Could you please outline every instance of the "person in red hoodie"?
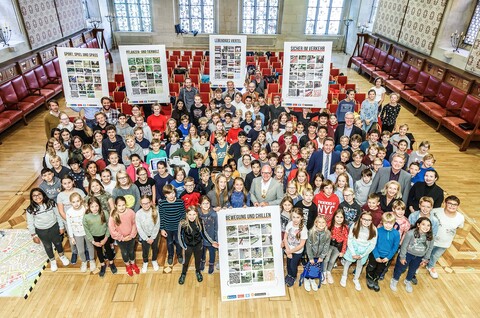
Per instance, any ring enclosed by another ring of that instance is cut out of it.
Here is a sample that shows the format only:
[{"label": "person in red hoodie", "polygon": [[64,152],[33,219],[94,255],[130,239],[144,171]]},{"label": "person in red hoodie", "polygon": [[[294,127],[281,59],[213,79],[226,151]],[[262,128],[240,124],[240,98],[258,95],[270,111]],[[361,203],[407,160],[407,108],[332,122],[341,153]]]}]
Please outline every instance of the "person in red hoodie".
[{"label": "person in red hoodie", "polygon": [[334,214],[337,210],[339,206],[340,202],[338,196],[334,192],[334,183],[330,180],[324,180],[322,183],[320,190],[321,190],[314,198],[313,202],[316,204],[318,210],[318,215],[323,215],[327,221],[327,225],[330,226]]},{"label": "person in red hoodie", "polygon": [[236,143],[238,140],[238,135],[240,131],[244,131],[243,130],[240,126],[240,119],[236,117],[235,116],[232,120],[232,126],[229,130],[227,136],[227,141],[230,145]]},{"label": "person in red hoodie", "polygon": [[157,103],[156,103],[152,105],[153,114],[148,117],[147,119],[147,123],[150,128],[152,131],[157,130],[161,132],[165,132],[167,125],[167,120],[168,120],[167,116],[161,114],[161,105]]},{"label": "person in red hoodie", "polygon": [[377,193],[372,193],[368,196],[367,203],[362,206],[362,211],[366,211],[371,212],[372,216],[372,222],[375,227],[378,227],[382,219],[383,212],[380,206],[380,197]]},{"label": "person in red hoodie", "polygon": [[193,178],[194,177],[186,177],[184,185],[185,189],[180,196],[184,203],[186,211],[190,206],[195,206],[199,205],[199,203],[201,195],[200,193],[195,191],[195,182]]}]

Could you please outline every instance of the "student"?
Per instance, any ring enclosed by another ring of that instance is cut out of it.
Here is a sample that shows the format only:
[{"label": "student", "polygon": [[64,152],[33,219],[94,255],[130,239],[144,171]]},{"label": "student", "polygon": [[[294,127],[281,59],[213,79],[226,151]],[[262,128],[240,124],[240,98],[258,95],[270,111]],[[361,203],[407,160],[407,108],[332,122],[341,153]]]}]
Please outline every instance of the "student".
[{"label": "student", "polygon": [[366,212],[364,211],[370,212],[373,219],[373,224],[376,228],[381,223],[381,219],[384,212],[386,212],[381,209],[380,202],[380,197],[377,193],[372,193],[368,196],[367,203],[362,206],[362,211]]},{"label": "student", "polygon": [[332,181],[328,180],[324,180],[321,187],[321,192],[314,197],[313,202],[317,207],[318,211],[318,215],[324,215],[327,221],[328,226],[331,224],[334,212],[338,209],[340,202],[338,196],[334,192],[334,185]]},{"label": "student", "polygon": [[[216,212],[211,208],[210,199],[206,196],[201,196],[199,203],[198,213],[200,219],[203,224],[204,230],[209,237],[215,242],[219,241],[218,240],[218,217]],[[203,243],[203,250],[202,257],[200,265],[200,271],[204,271],[206,259],[206,255],[207,249],[209,254],[209,262],[208,273],[213,275],[216,253],[216,247],[204,236]]]},{"label": "student", "polygon": [[156,185],[154,179],[149,176],[149,170],[144,167],[140,167],[136,169],[136,173],[137,179],[134,184],[138,187],[140,194],[140,196],[150,196],[154,204],[157,201],[156,198],[157,197],[156,190]]},{"label": "student", "polygon": [[42,242],[46,253],[50,261],[50,267],[52,272],[57,271],[58,267],[55,259],[53,245],[55,248],[63,265],[64,266],[68,266],[70,262],[64,254],[62,240],[64,232],[64,223],[56,207],[55,201],[48,197],[46,193],[41,188],[33,188],[30,192],[30,203],[26,210],[27,227],[34,243],[39,244]]},{"label": "student", "polygon": [[293,201],[293,203],[294,205],[302,200],[302,197],[297,190],[297,185],[295,181],[293,180],[287,184],[286,190],[285,197],[290,197]]},{"label": "student", "polygon": [[413,292],[412,280],[416,272],[421,265],[426,265],[431,258],[432,251],[434,247],[434,242],[430,219],[426,217],[420,217],[416,222],[413,228],[409,231],[407,233],[401,246],[394,270],[394,274],[389,287],[394,291],[397,291],[397,285],[403,272],[408,268],[408,272],[405,281],[404,280],[406,291],[409,293]]},{"label": "student", "polygon": [[348,237],[347,249],[344,256],[345,261],[342,278],[341,277],[340,284],[342,287],[346,287],[347,278],[349,266],[356,261],[356,267],[353,282],[357,291],[361,290],[359,279],[363,266],[366,262],[369,255],[372,252],[376,245],[377,237],[377,231],[372,222],[372,216],[370,212],[363,212],[358,220],[350,229]]},{"label": "student", "polygon": [[214,188],[207,193],[207,195],[211,202],[212,208],[217,212],[224,208],[230,207],[228,196],[227,178],[224,174],[220,174],[216,176],[214,184]]},{"label": "student", "polygon": [[54,176],[54,174],[52,170],[48,168],[43,168],[41,171],[41,175],[42,181],[39,186],[40,189],[47,195],[49,199],[56,201],[58,195],[61,190],[61,182],[59,178]]},{"label": "student", "polygon": [[148,116],[147,121],[148,126],[153,130],[165,131],[166,127],[166,123],[168,118],[165,115],[161,114],[161,105],[158,103],[154,103],[151,107],[153,111],[152,115]]},{"label": "student", "polygon": [[166,152],[162,149],[160,149],[161,145],[160,140],[158,139],[152,139],[152,141],[150,145],[151,146],[151,150],[149,152],[146,157],[145,162],[149,167],[150,172],[153,174],[152,168],[151,161],[155,159],[164,159],[166,160],[168,158]]},{"label": "student", "polygon": [[177,257],[179,263],[183,265],[182,249],[178,235],[179,221],[185,217],[185,207],[183,201],[177,198],[176,188],[172,184],[168,184],[163,187],[164,200],[160,200],[159,202],[160,228],[161,235],[167,239],[167,262],[169,266],[173,265],[173,256],[174,258],[175,248]]},{"label": "student", "polygon": [[204,224],[200,220],[195,206],[191,206],[188,210],[185,218],[179,222],[178,231],[177,235],[180,241],[181,246],[185,251],[185,262],[183,262],[182,273],[178,281],[180,285],[184,284],[190,260],[193,253],[195,260],[195,268],[197,281],[202,283],[203,279],[200,268],[203,248],[203,240],[206,238],[213,247],[218,248],[218,243],[211,238],[205,230]]},{"label": "student", "polygon": [[360,117],[362,121],[363,125],[362,129],[368,133],[372,126],[378,122],[378,103],[376,100],[376,94],[375,90],[371,89],[368,92],[368,98],[363,101],[361,107],[360,113],[361,115]]},{"label": "student", "polygon": [[285,196],[282,200],[280,204],[280,212],[281,210],[280,218],[281,224],[282,242],[285,235],[286,228],[288,224],[291,220],[291,215],[294,205],[292,200],[290,196]]},{"label": "student", "polygon": [[81,166],[81,161],[78,159],[74,158],[70,158],[68,162],[68,164],[70,168],[69,174],[68,175],[73,179],[75,183],[75,187],[82,190],[82,191],[86,191],[83,187],[83,182],[85,174],[83,169]]},{"label": "student", "polygon": [[100,177],[101,185],[103,186],[106,192],[107,192],[111,195],[113,195],[113,190],[115,189],[116,185],[116,181],[114,182],[112,177],[112,173],[109,169],[105,169],[101,172]]},{"label": "student", "polygon": [[87,207],[82,221],[85,232],[85,239],[92,244],[97,254],[97,256],[100,262],[100,267],[99,276],[104,277],[106,270],[105,260],[108,260],[110,268],[113,274],[117,273],[117,269],[114,263],[114,252],[111,246],[113,243],[108,228],[109,213],[108,210],[102,210],[101,203],[97,197],[91,197],[85,200]]},{"label": "student", "polygon": [[425,217],[429,218],[431,222],[432,232],[434,237],[437,235],[439,226],[437,218],[433,218],[431,212],[432,211],[434,206],[434,202],[432,198],[430,197],[425,196],[421,198],[420,197],[419,206],[419,210],[414,212],[413,213],[409,215],[408,220],[411,225],[415,224],[417,220],[421,217]]},{"label": "student", "polygon": [[100,179],[100,175],[98,173],[98,167],[95,161],[88,161],[85,167],[85,175],[83,185],[84,188],[88,188],[91,181],[95,179]]},{"label": "student", "polygon": [[157,175],[156,173],[153,179],[154,179],[156,188],[156,192],[157,196],[156,200],[164,200],[165,198],[163,194],[163,186],[172,182],[174,179],[172,175],[168,173],[167,168],[167,163],[163,161],[161,161],[157,163]]},{"label": "student", "polygon": [[182,148],[181,148],[170,154],[169,158],[173,158],[177,156],[181,158],[189,165],[190,165],[194,163],[194,159],[195,151],[192,147],[192,143],[189,141],[184,141],[183,144]]},{"label": "student", "polygon": [[132,181],[133,182],[137,181],[137,170],[141,168],[142,168],[146,171],[147,175],[147,177],[150,177],[150,173],[148,165],[144,163],[140,156],[137,154],[133,154],[130,156],[130,160],[131,164],[126,168],[126,172],[129,176]]},{"label": "student", "polygon": [[429,151],[431,146],[429,142],[427,141],[422,141],[418,147],[418,150],[411,153],[408,160],[407,165],[409,167],[412,162],[417,162],[419,163],[423,161],[424,156],[428,154],[428,150]]},{"label": "student", "polygon": [[338,106],[335,114],[336,114],[339,123],[344,123],[345,121],[345,114],[349,112],[354,113],[355,111],[356,104],[355,97],[355,90],[349,88],[346,92],[346,98],[338,103]]},{"label": "student", "polygon": [[366,202],[368,198],[369,191],[372,184],[372,171],[367,168],[362,171],[361,176],[361,180],[356,181],[354,187],[355,195],[355,199],[357,203],[361,206],[363,206]]},{"label": "student", "polygon": [[89,199],[93,197],[97,198],[99,200],[102,210],[110,215],[110,213],[114,208],[114,202],[113,198],[109,192],[105,191],[105,189],[101,182],[98,180],[94,179],[89,185],[88,191],[88,195],[85,198],[85,202],[88,202]]},{"label": "student", "polygon": [[137,235],[137,227],[135,221],[135,213],[132,209],[128,208],[126,198],[122,196],[118,196],[115,200],[115,208],[112,212],[108,224],[109,229],[112,239],[116,240],[118,245],[120,248],[123,260],[126,266],[126,271],[129,276],[133,276],[133,272],[139,275],[140,271],[135,262],[135,238]]},{"label": "student", "polygon": [[245,208],[251,205],[250,199],[250,195],[251,194],[246,191],[243,179],[239,177],[238,177],[234,179],[233,186],[230,192],[229,197],[230,206],[233,208]]},{"label": "student", "polygon": [[383,129],[381,134],[380,143],[380,147],[381,147],[385,148],[386,152],[385,158],[389,159],[391,155],[394,151],[394,148],[392,144],[390,142],[391,133],[390,132]]},{"label": "student", "polygon": [[[80,269],[81,272],[87,272],[87,261],[90,261],[90,271],[92,272],[96,270],[96,264],[94,258],[94,249],[91,241],[87,240],[83,224],[83,218],[85,214],[85,209],[82,197],[77,193],[73,193],[69,196],[71,207],[65,211],[66,217],[66,221],[67,231],[71,246],[75,245],[79,256],[82,262]],[[87,259],[87,251],[88,253],[89,259]]]},{"label": "student", "polygon": [[122,161],[125,166],[129,166],[131,163],[130,158],[133,154],[137,154],[143,161],[144,156],[142,147],[138,144],[135,141],[135,136],[131,135],[127,135],[125,141],[126,147],[122,150],[121,155],[122,153]]},{"label": "student", "polygon": [[350,227],[357,221],[359,216],[362,212],[361,207],[355,200],[354,190],[348,187],[343,190],[343,195],[344,201],[339,204],[339,209],[343,210],[346,224]]},{"label": "student", "polygon": [[382,226],[377,229],[377,241],[375,247],[369,256],[368,263],[366,270],[367,287],[379,293],[380,289],[378,282],[379,278],[386,268],[388,263],[393,257],[397,251],[400,243],[400,233],[394,228],[395,222],[395,216],[392,212],[388,212],[382,215]]},{"label": "student", "polygon": [[87,164],[91,161],[95,162],[99,171],[103,171],[106,167],[106,162],[103,160],[101,156],[95,154],[94,151],[93,147],[89,144],[84,144],[82,147],[82,154],[84,158],[83,164],[83,168],[86,169]]},{"label": "student", "polygon": [[139,200],[140,202],[140,193],[137,186],[134,184],[128,174],[124,172],[118,172],[117,175],[116,185],[113,191],[112,195],[114,199],[121,196],[125,198],[127,203],[126,207],[135,211],[139,209],[140,205]]},{"label": "student", "polygon": [[142,148],[142,152],[143,156],[142,159],[149,153],[150,149],[149,150],[150,144],[150,140],[144,138],[144,133],[142,128],[140,127],[136,127],[134,130],[135,142]]},{"label": "student", "polygon": [[201,195],[205,195],[214,188],[214,184],[211,179],[210,173],[210,169],[206,168],[202,168],[200,171],[200,179],[196,186],[197,190]]},{"label": "student", "polygon": [[349,184],[349,178],[347,174],[348,173],[343,172],[338,175],[335,184],[335,193],[339,199],[340,204],[341,203],[344,201],[343,192],[348,186]]},{"label": "student", "polygon": [[436,279],[438,278],[438,274],[435,269],[435,265],[438,260],[451,245],[456,234],[457,229],[464,227],[465,218],[458,210],[460,203],[460,199],[454,195],[450,195],[445,198],[445,204],[444,208],[433,209],[431,213],[432,214],[432,218],[437,220],[439,225],[437,234],[435,237],[434,244],[429,262],[426,268],[432,278]]},{"label": "student", "polygon": [[176,190],[177,197],[178,199],[185,189],[185,181],[186,175],[184,170],[180,167],[175,167],[174,170],[173,180],[169,183],[174,186]]},{"label": "student", "polygon": [[313,227],[315,219],[318,215],[317,207],[315,203],[313,203],[313,190],[307,188],[302,191],[302,200],[293,205],[295,208],[299,208],[302,210],[304,223],[306,226],[307,230],[309,230]]},{"label": "student", "polygon": [[390,93],[390,102],[381,109],[380,118],[382,122],[382,130],[392,132],[394,131],[396,124],[397,118],[401,108],[400,104],[398,103],[400,99],[400,95],[396,93]]},{"label": "student", "polygon": [[159,266],[157,261],[159,246],[159,239],[160,219],[157,210],[153,204],[152,196],[146,195],[142,195],[140,202],[142,208],[136,212],[135,220],[142,248],[142,259],[143,257],[142,273],[146,273],[148,268],[148,259],[150,248],[152,251],[152,264],[154,271],[159,271]]},{"label": "student", "polygon": [[[331,234],[327,226],[326,218],[323,215],[317,216],[314,222],[314,226],[308,231],[308,237],[306,243],[306,253],[309,261],[311,265],[322,263],[322,265],[318,265],[323,267],[324,261],[330,245]],[[316,291],[318,290],[318,286],[314,279],[305,279],[304,283],[304,287],[307,292],[311,290]]]},{"label": "student", "polygon": [[118,154],[122,154],[122,153],[125,148],[125,144],[121,136],[116,133],[116,129],[114,125],[110,125],[106,127],[106,129],[108,138],[104,139],[101,146],[102,150],[102,157],[106,159],[108,158],[109,151],[110,152],[115,152]]},{"label": "student", "polygon": [[119,153],[113,151],[108,153],[108,158],[109,164],[106,168],[105,170],[110,170],[112,179],[116,179],[116,177],[117,173],[121,171],[126,172],[126,168],[124,164],[119,163]]},{"label": "student", "polygon": [[312,187],[314,191],[314,195],[316,195],[320,193],[321,191],[321,187],[324,179],[323,176],[322,172],[318,172],[314,177],[312,181]]},{"label": "student", "polygon": [[220,131],[221,132],[217,131],[215,133],[215,137],[217,140],[217,142],[212,149],[212,151],[211,155],[213,159],[213,166],[220,167],[224,165],[228,150],[228,145],[226,142],[225,137],[225,133]]},{"label": "student", "polygon": [[347,247],[347,242],[348,238],[349,230],[343,210],[339,209],[334,213],[333,221],[329,228],[331,235],[331,241],[330,239],[328,250],[325,257],[324,262],[325,279],[322,282],[322,284],[333,284],[334,282],[331,272],[338,258],[342,258],[346,251]]},{"label": "student", "polygon": [[198,206],[201,195],[195,188],[195,180],[191,177],[186,177],[185,180],[184,190],[180,195],[180,199],[184,202],[186,211],[190,206]]},{"label": "student", "polygon": [[123,140],[124,140],[127,135],[133,135],[134,133],[133,129],[127,122],[127,117],[125,114],[121,113],[119,115],[117,124],[115,126],[117,134],[121,136]]},{"label": "student", "polygon": [[287,257],[287,275],[285,278],[285,282],[288,287],[292,287],[296,280],[298,269],[298,265],[302,256],[305,244],[308,237],[308,232],[304,224],[304,217],[301,208],[294,208],[291,214],[291,220],[286,227],[285,231],[285,235],[281,245]]},{"label": "student", "polygon": [[45,166],[48,168],[52,168],[52,166],[49,159],[56,155],[60,157],[61,159],[62,165],[66,166],[68,163],[68,155],[69,157],[68,151],[65,147],[63,143],[58,140],[54,138],[50,138],[47,144],[47,150],[44,159]]},{"label": "student", "polygon": [[190,119],[193,125],[198,126],[199,124],[199,120],[201,117],[205,117],[206,107],[206,106],[202,104],[202,100],[200,95],[198,93],[194,98],[194,105],[191,106],[190,113]]}]

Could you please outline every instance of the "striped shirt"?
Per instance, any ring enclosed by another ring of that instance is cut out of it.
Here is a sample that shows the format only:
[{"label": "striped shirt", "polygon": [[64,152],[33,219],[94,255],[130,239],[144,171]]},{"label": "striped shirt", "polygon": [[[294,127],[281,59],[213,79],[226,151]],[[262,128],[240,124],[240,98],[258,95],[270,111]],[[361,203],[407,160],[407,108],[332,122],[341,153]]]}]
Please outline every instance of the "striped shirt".
[{"label": "striped shirt", "polygon": [[180,220],[184,219],[186,214],[184,203],[181,199],[176,199],[176,202],[169,202],[166,200],[161,200],[158,206],[160,219],[160,230],[173,231],[177,231]]}]

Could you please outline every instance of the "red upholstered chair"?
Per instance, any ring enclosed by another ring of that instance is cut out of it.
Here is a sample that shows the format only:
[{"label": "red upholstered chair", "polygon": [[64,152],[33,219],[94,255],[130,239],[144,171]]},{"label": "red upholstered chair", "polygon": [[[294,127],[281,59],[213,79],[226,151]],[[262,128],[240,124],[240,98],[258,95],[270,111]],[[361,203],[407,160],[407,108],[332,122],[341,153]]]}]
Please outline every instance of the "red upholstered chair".
[{"label": "red upholstered chair", "polygon": [[338,77],[340,73],[340,69],[339,69],[334,68],[330,69],[330,81],[336,81],[336,77]]},{"label": "red upholstered chair", "polygon": [[176,61],[167,61],[167,67],[171,68],[175,68],[176,66]]},{"label": "red upholstered chair", "polygon": [[202,100],[202,104],[203,104],[207,106],[209,105],[210,101],[210,92],[200,92],[201,100]]},{"label": "red upholstered chair", "polygon": [[267,57],[265,56],[258,56],[257,61],[258,63],[267,62],[268,65]]},{"label": "red upholstered chair", "polygon": [[193,54],[192,55],[192,51],[188,50],[186,50],[183,52],[183,56],[187,56],[191,58]]},{"label": "red upholstered chair", "polygon": [[198,74],[190,74],[189,76],[192,81],[192,83],[197,87],[200,82],[200,75]]},{"label": "red upholstered chair", "polygon": [[52,89],[46,89],[42,88],[37,79],[35,75],[35,74],[34,70],[30,70],[23,75],[25,83],[28,88],[29,92],[32,94],[36,94],[41,95],[44,97],[45,101],[50,99],[51,98],[55,95],[55,91]]},{"label": "red upholstered chair", "polygon": [[108,86],[109,94],[112,98],[113,96],[113,92],[117,90],[118,87],[117,86],[116,82],[108,82]]},{"label": "red upholstered chair", "polygon": [[258,65],[258,69],[261,69],[259,70],[266,68],[268,68],[269,67],[268,62],[259,62]]},{"label": "red upholstered chair", "polygon": [[194,56],[193,57],[193,62],[202,62],[203,60],[203,56],[201,55],[196,55]]},{"label": "red upholstered chair", "polygon": [[47,61],[43,66],[44,68],[49,81],[54,82],[56,82],[60,84],[62,83],[61,78],[62,77],[57,76],[57,74],[55,70],[55,66],[53,62],[54,61]]},{"label": "red upholstered chair", "polygon": [[63,90],[63,85],[54,79],[52,81],[47,75],[44,66],[40,65],[40,66],[34,69],[35,75],[40,86],[45,89],[51,89],[55,91],[55,95],[59,93]]},{"label": "red upholstered chair", "polygon": [[209,93],[210,95],[211,91],[210,83],[200,83],[199,87],[199,91],[202,93]]},{"label": "red upholstered chair", "polygon": [[179,66],[177,67],[187,68],[188,70],[189,66],[189,62],[185,61],[179,61],[177,65]]},{"label": "red upholstered chair", "polygon": [[195,56],[198,56],[203,57],[204,53],[203,51],[195,51]]},{"label": "red upholstered chair", "polygon": [[247,64],[249,62],[255,62],[255,57],[253,56],[246,56],[246,60]]},{"label": "red upholstered chair", "polygon": [[372,71],[370,75],[371,77],[372,78],[382,77],[385,81],[388,77],[389,72],[390,73],[395,59],[393,55],[388,55],[385,62],[383,66],[377,65]]},{"label": "red upholstered chair", "polygon": [[[453,88],[449,88],[450,84],[446,85],[438,79],[432,76],[431,75],[423,93],[423,99],[418,101],[417,108],[415,115],[420,111],[430,116],[432,109],[436,109],[437,118],[440,117],[441,113],[444,112],[446,113],[446,106],[452,96],[452,110],[455,104],[458,104],[457,108],[459,109],[462,104],[466,94],[457,88],[453,94]],[[437,93],[442,85],[443,83],[442,91],[439,97]],[[436,121],[440,123],[439,119]]]},{"label": "red upholstered chair", "polygon": [[176,83],[183,83],[185,80],[185,76],[182,74],[174,74],[173,77],[174,75],[173,81]]},{"label": "red upholstered chair", "polygon": [[419,104],[419,103],[423,101],[423,94],[427,85],[430,76],[428,73],[421,71],[419,75],[415,84],[405,84],[404,90],[400,92],[401,97],[410,103],[415,106]]},{"label": "red upholstered chair", "polygon": [[346,83],[344,89],[345,87],[345,90],[351,89],[356,90],[356,84],[354,83]]},{"label": "red upholstered chair", "polygon": [[114,81],[117,83],[121,83],[125,82],[123,73],[118,73],[120,74],[115,74],[114,77]]},{"label": "red upholstered chair", "polygon": [[261,70],[261,74],[264,76],[268,76],[272,75],[272,69],[268,68],[262,68]]},{"label": "red upholstered chair", "polygon": [[121,103],[125,102],[126,98],[126,93],[122,91],[116,91],[114,92],[113,93],[113,99],[115,103]]},{"label": "red upholstered chair", "polygon": [[280,92],[280,87],[278,83],[268,83],[267,86],[267,92],[270,93],[276,93]]},{"label": "red upholstered chair", "polygon": [[461,109],[467,95],[466,92],[454,87],[451,91],[451,92],[445,106],[446,108],[450,113],[457,114],[459,113]]},{"label": "red upholstered chair", "polygon": [[[29,113],[38,107],[45,104],[45,100],[44,96],[30,93],[22,76],[18,76],[11,81],[11,83],[15,91],[17,98],[18,102],[23,102],[28,104],[19,104],[18,108],[25,114]],[[5,98],[4,101],[8,101]]]},{"label": "red upholstered chair", "polygon": [[447,116],[447,112],[446,105],[453,88],[451,85],[443,81],[440,85],[437,93],[433,100],[422,102],[419,105],[420,110],[425,113],[431,118],[438,122],[439,126],[443,117]]},{"label": "red upholstered chair", "polygon": [[180,87],[179,83],[169,83],[169,91],[171,96],[178,96],[179,94]]},{"label": "red upholstered chair", "polygon": [[55,71],[57,75],[57,77],[61,78],[62,74],[61,76],[61,70],[59,65],[59,61],[58,58],[56,58],[52,60],[54,65]]},{"label": "red upholstered chair", "polygon": [[209,75],[210,74],[209,67],[205,67],[203,70],[203,75]]},{"label": "red upholstered chair", "polygon": [[386,83],[386,87],[387,87],[393,91],[399,93],[404,87],[404,83],[406,82],[408,74],[410,70],[411,66],[407,63],[403,62],[399,70],[398,74],[390,74],[389,78],[387,78]]},{"label": "red upholstered chair", "polygon": [[337,82],[340,86],[340,88],[344,88],[348,81],[348,77],[346,76],[338,76],[337,78]]},{"label": "red upholstered chair", "polygon": [[[461,138],[464,139],[460,147],[459,151],[465,151],[468,147],[471,141],[480,141],[480,100],[472,95],[467,95],[463,103],[458,116],[449,116],[442,118],[441,124],[442,125],[438,127],[438,131],[443,125],[445,127]],[[460,128],[460,124],[467,124],[471,125],[474,129],[466,130]]]},{"label": "red upholstered chair", "polygon": [[196,68],[200,69],[202,66],[202,62],[200,61],[194,61],[196,60],[192,61],[191,66],[192,68]]},{"label": "red upholstered chair", "polygon": [[195,74],[199,75],[197,74],[200,74],[200,69],[198,68],[193,67],[189,69],[189,75]]},{"label": "red upholstered chair", "polygon": [[181,55],[181,51],[177,50],[176,50],[172,52],[172,56],[176,56],[180,57]]},{"label": "red upholstered chair", "polygon": [[371,45],[367,43],[364,43],[360,55],[351,58],[351,63],[352,63],[358,67],[360,68],[362,64],[366,61],[368,55],[370,50],[373,54],[374,47]]},{"label": "red upholstered chair", "polygon": [[276,71],[277,69],[281,69],[282,67],[282,63],[280,62],[274,62],[271,64],[273,69]]},{"label": "red upholstered chair", "polygon": [[177,63],[180,59],[180,56],[175,55],[171,55],[169,58],[169,61],[173,61]]},{"label": "red upholstered chair", "polygon": [[9,105],[11,106],[7,106],[7,104],[3,101],[1,97],[0,98],[0,132],[4,131],[13,125],[20,120],[23,119],[25,124],[26,124],[26,120],[24,115],[21,110],[16,109],[15,106]]},{"label": "red upholstered chair", "polygon": [[[275,62],[278,62],[279,60],[279,58],[277,56],[271,55],[268,60],[269,60],[270,65],[271,64]],[[273,51],[272,53],[274,53]]]},{"label": "red upholstered chair", "polygon": [[370,60],[366,61],[365,61],[361,64],[360,68],[363,72],[368,66],[368,68],[373,69],[374,67],[377,63],[380,56],[381,50],[378,48],[374,48],[373,54]]}]

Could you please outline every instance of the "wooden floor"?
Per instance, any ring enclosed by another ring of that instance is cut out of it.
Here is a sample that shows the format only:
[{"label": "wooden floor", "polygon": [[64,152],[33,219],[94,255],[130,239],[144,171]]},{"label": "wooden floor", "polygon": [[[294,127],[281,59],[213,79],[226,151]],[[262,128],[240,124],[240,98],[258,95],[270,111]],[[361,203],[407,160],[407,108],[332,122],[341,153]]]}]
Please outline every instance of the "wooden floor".
[{"label": "wooden floor", "polygon": [[[449,273],[440,268],[440,280],[433,280],[422,269],[413,294],[407,294],[401,284],[397,293],[393,293],[387,286],[392,273],[387,274],[387,280],[381,283],[381,293],[374,293],[366,288],[363,274],[361,282],[364,290],[356,292],[350,276],[346,290],[338,285],[339,270],[334,270],[335,285],[324,286],[316,293],[308,292],[297,286],[288,290],[286,297],[232,302],[220,302],[219,272],[206,276],[202,284],[195,282],[193,273],[189,273],[184,287],[177,284],[180,268],[177,264],[172,273],[152,272],[131,278],[125,275],[123,268],[115,277],[109,273],[102,280],[96,275],[80,274],[77,267],[70,267],[53,274],[46,270],[28,299],[0,298],[0,311],[4,317],[98,317],[122,316],[137,317],[259,317],[333,316],[340,317],[350,317],[362,314],[368,317],[428,317],[472,317],[478,315],[477,304],[479,297],[480,269],[480,233],[476,221],[480,216],[480,197],[477,193],[480,177],[480,169],[476,169],[480,161],[480,150],[477,143],[472,145],[467,152],[462,153],[458,151],[459,140],[444,129],[439,133],[434,131],[432,122],[420,116],[415,118],[407,104],[403,106],[398,122],[407,122],[417,141],[428,140],[433,144],[431,151],[437,158],[436,167],[441,177],[439,183],[447,193],[459,196],[462,201],[461,208],[467,219],[465,230],[459,232],[454,243],[440,263]],[[23,209],[28,205],[28,188],[37,183],[46,141],[43,131],[43,117],[46,111],[41,109],[28,116],[29,125],[25,127],[20,123],[0,136],[3,143],[0,148],[0,228],[26,228]],[[347,60],[343,54],[334,54],[334,62],[362,92],[373,86],[354,71],[345,68]],[[164,244],[162,244],[160,264],[165,261]],[[117,69],[116,65],[110,67],[110,74]]]}]

